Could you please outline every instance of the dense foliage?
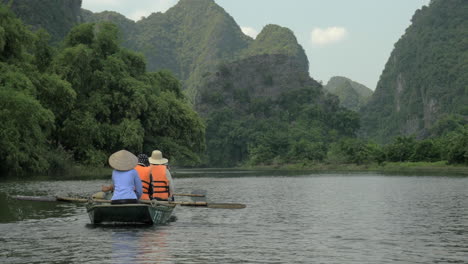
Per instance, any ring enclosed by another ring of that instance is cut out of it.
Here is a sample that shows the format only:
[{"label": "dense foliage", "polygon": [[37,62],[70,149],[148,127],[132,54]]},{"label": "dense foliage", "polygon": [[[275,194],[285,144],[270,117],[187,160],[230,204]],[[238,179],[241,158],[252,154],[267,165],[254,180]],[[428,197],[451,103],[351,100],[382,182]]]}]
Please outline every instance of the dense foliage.
[{"label": "dense foliage", "polygon": [[[243,64],[220,65],[219,70],[202,91],[198,109],[207,120],[207,129],[206,133],[208,166],[231,166],[243,164],[256,165],[263,165],[308,162],[319,162],[324,160],[330,143],[334,142],[343,137],[353,137],[359,126],[358,114],[338,106],[338,98],[332,95],[324,95],[321,85],[309,78],[299,82],[303,72],[289,69],[290,77],[295,80],[289,83],[289,88],[273,92],[276,86],[280,85],[281,75],[275,73],[275,67],[280,70],[286,65],[291,65],[287,61],[263,68],[256,67],[274,59],[282,61],[283,56],[259,56],[255,58],[256,64],[246,58]],[[242,77],[249,84],[256,88],[243,87],[232,82]],[[261,76],[272,76],[266,80]],[[246,72],[253,72],[249,76]]]},{"label": "dense foliage", "polygon": [[467,36],[468,26],[468,0],[432,0],[429,7],[425,6],[414,14],[411,25],[406,32],[396,44],[381,76],[374,94],[369,103],[362,110],[362,123],[364,135],[380,142],[387,142],[397,135],[415,135],[419,138],[429,137],[431,129],[437,121],[447,114],[459,115],[466,120],[468,119],[468,40]]},{"label": "dense foliage", "polygon": [[0,6],[0,104],[1,108],[0,159],[0,169],[5,172],[44,172],[50,170],[62,169],[76,161],[84,165],[103,166],[109,154],[120,149],[127,149],[136,153],[143,151],[149,154],[154,149],[161,149],[172,161],[179,164],[192,165],[199,163],[199,153],[204,150],[204,126],[200,118],[190,107],[182,94],[180,82],[167,72],[147,73],[144,58],[119,46],[117,27],[111,24],[82,24],[74,28],[66,38],[61,48],[54,51],[48,44],[48,38],[45,32],[32,33],[5,8]]},{"label": "dense foliage", "polygon": [[32,26],[33,29],[43,29],[48,31],[51,36],[50,42],[57,44],[67,35],[71,28],[81,22],[81,0],[69,0],[65,1],[61,0],[0,0],[0,4],[4,4],[10,7],[13,12],[25,23]]},{"label": "dense foliage", "polygon": [[331,145],[326,161],[333,164],[359,164],[357,165],[376,163],[381,164],[386,161],[391,162],[427,162],[446,161],[450,164],[461,164],[468,165],[468,125],[460,126],[458,128],[439,137],[434,137],[422,140],[417,140],[413,137],[409,136],[401,136],[397,137],[390,143],[382,146],[375,143],[360,139],[352,138],[343,139]]}]

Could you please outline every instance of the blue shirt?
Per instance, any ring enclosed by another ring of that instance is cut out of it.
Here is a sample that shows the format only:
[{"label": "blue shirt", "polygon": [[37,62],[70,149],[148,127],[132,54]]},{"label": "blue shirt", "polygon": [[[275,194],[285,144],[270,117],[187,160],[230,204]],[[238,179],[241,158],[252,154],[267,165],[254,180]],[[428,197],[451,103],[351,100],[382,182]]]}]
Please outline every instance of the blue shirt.
[{"label": "blue shirt", "polygon": [[133,169],[128,171],[123,171],[113,170],[112,175],[112,179],[114,186],[114,193],[111,200],[132,199],[139,199],[142,194],[142,184],[138,174],[136,170]]}]

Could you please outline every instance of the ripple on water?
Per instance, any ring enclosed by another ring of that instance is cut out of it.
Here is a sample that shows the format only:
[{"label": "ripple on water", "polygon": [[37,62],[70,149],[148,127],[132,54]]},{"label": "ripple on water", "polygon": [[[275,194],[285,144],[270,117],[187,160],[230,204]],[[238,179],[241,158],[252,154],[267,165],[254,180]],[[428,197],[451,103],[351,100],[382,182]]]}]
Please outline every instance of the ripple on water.
[{"label": "ripple on water", "polygon": [[57,181],[29,182],[26,186],[19,183],[0,183],[0,202],[3,206],[0,223],[0,263],[215,263],[467,263],[468,247],[468,200],[466,196],[468,178],[432,177],[385,177],[378,175],[307,175],[288,177],[284,175],[254,177],[250,176],[234,177],[225,174],[220,178],[213,177],[212,171],[209,178],[175,178],[178,191],[187,192],[196,189],[208,190],[208,201],[246,203],[248,208],[240,210],[229,210],[183,207],[177,208],[174,213],[178,219],[164,226],[141,227],[115,226],[109,227],[90,225],[84,206],[80,205],[59,203],[41,204],[7,200],[9,195],[55,195],[59,194],[86,196],[108,181]]}]

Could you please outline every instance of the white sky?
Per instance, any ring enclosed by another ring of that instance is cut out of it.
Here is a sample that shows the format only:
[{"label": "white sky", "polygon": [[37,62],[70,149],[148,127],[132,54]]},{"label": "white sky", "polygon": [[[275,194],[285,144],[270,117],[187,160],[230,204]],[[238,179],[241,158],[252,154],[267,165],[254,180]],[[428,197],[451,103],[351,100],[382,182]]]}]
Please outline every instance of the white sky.
[{"label": "white sky", "polygon": [[[416,10],[428,4],[430,0],[214,0],[234,18],[245,34],[255,37],[266,24],[275,24],[290,28],[294,33],[305,50],[309,60],[311,77],[326,84],[331,76],[344,76],[363,84],[374,90],[381,73],[396,42],[404,33],[406,28],[411,24],[410,20]],[[178,2],[178,0],[82,0],[82,8],[95,12],[107,10],[118,12],[133,20],[137,20],[154,12],[164,12]]]}]

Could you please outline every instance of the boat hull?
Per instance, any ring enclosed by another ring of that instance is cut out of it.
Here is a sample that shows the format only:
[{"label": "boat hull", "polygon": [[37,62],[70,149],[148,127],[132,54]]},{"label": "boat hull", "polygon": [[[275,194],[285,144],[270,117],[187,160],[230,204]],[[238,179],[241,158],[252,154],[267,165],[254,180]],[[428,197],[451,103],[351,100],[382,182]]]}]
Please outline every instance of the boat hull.
[{"label": "boat hull", "polygon": [[164,205],[155,203],[147,204],[121,204],[99,203],[88,203],[86,207],[92,224],[147,224],[151,225],[154,224],[158,225],[168,223],[175,205]]}]

